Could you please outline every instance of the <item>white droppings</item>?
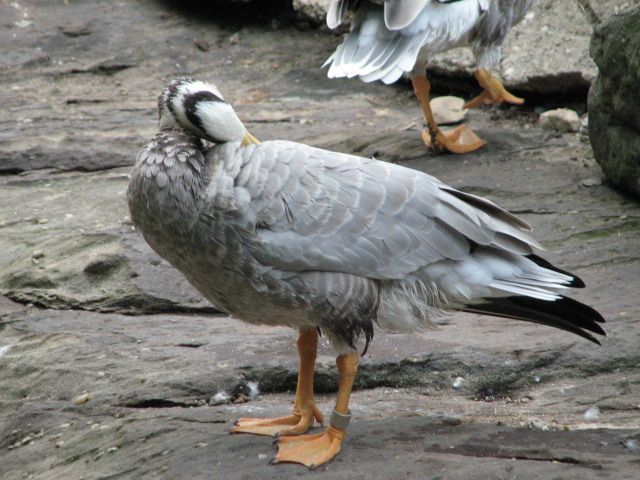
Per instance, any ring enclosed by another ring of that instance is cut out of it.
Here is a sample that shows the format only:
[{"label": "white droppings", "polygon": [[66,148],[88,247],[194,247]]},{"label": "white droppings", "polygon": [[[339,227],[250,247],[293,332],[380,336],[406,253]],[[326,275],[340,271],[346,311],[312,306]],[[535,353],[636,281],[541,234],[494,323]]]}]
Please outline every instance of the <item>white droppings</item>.
[{"label": "white droppings", "polygon": [[265,454],[259,454],[258,457],[258,459],[263,460],[267,458],[268,456]]},{"label": "white droppings", "polygon": [[249,397],[251,400],[255,400],[260,394],[258,382],[249,382],[248,381],[247,386],[249,389]]},{"label": "white droppings", "polygon": [[211,397],[210,402],[210,404],[217,405],[228,403],[230,402],[230,396],[226,391],[222,390],[221,390]]},{"label": "white droppings", "polygon": [[8,345],[0,347],[0,357],[1,357],[7,353],[10,350],[11,346],[12,345]]},{"label": "white droppings", "polygon": [[595,420],[599,418],[600,416],[600,410],[598,406],[594,405],[591,407],[585,412],[584,417],[587,420]]},{"label": "white droppings", "polygon": [[534,384],[535,383],[540,383],[541,379],[539,375],[538,377],[537,375],[533,377]]},{"label": "white droppings", "polygon": [[14,21],[14,26],[18,27],[19,28],[25,28],[30,26],[34,23],[30,21],[25,19],[23,19],[15,22]]},{"label": "white droppings", "polygon": [[634,452],[639,452],[640,448],[637,441],[633,439],[628,439],[623,442],[624,447],[628,449],[629,451]]},{"label": "white droppings", "polygon": [[455,389],[461,388],[465,381],[466,380],[462,377],[459,376],[455,378],[452,385]]}]

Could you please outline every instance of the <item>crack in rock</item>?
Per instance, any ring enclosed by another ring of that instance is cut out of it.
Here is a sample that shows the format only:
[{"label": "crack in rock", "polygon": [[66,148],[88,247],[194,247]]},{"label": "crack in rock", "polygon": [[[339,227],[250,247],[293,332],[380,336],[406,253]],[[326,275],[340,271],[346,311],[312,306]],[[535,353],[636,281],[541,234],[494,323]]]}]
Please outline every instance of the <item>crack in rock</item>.
[{"label": "crack in rock", "polygon": [[151,399],[147,399],[135,401],[120,405],[120,406],[128,408],[140,409],[163,408],[189,408],[195,406],[194,404],[183,402],[174,401],[166,399],[158,398],[153,398]]}]

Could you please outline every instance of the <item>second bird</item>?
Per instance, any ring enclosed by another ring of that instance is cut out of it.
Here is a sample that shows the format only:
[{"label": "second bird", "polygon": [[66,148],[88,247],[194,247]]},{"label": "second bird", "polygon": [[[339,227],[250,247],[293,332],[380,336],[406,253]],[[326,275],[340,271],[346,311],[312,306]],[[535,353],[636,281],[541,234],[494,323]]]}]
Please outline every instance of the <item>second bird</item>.
[{"label": "second bird", "polygon": [[351,30],[326,63],[330,65],[328,76],[332,78],[358,76],[365,82],[380,80],[386,83],[394,83],[404,74],[410,75],[415,93],[422,106],[427,126],[422,135],[424,143],[438,152],[444,150],[456,153],[468,153],[483,146],[487,143],[463,124],[447,132],[441,130],[434,119],[429,103],[430,85],[426,73],[429,57],[458,47],[471,46],[476,59],[475,77],[484,91],[466,104],[465,109],[485,104],[502,103],[522,104],[524,100],[509,93],[498,78],[490,72],[499,68],[502,44],[511,27],[522,20],[534,0],[333,0],[327,14],[327,25],[334,29],[343,22],[348,12],[352,11]]}]

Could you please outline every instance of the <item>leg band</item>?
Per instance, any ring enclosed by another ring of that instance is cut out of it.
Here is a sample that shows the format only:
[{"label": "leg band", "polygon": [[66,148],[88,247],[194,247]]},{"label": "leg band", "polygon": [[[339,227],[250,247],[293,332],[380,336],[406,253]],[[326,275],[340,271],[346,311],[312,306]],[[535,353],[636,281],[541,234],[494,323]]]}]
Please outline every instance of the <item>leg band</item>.
[{"label": "leg band", "polygon": [[337,429],[346,430],[350,422],[351,416],[351,412],[345,415],[338,412],[334,409],[331,414],[330,420],[329,421],[329,425]]}]

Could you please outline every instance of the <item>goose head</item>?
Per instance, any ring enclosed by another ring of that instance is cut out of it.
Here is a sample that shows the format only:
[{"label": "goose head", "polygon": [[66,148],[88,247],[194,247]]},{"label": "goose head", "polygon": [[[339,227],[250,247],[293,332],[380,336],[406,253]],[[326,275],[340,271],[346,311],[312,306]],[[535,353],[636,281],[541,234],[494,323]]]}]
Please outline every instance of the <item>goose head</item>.
[{"label": "goose head", "polygon": [[252,143],[259,143],[257,139],[249,133],[230,104],[226,102],[218,89],[214,84],[190,78],[185,77],[170,81],[158,99],[159,119],[160,128],[180,128],[190,132],[199,137],[215,143],[223,143],[235,141],[240,141],[245,145]]}]

